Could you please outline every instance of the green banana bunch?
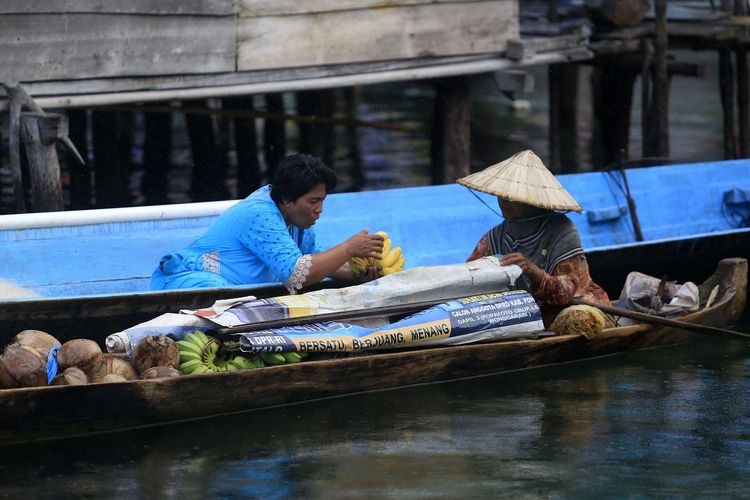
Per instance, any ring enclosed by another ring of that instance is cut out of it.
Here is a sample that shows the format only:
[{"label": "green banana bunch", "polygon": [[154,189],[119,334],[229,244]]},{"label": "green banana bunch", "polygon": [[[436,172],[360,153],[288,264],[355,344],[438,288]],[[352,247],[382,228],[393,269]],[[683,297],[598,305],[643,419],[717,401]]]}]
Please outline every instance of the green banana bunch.
[{"label": "green banana bunch", "polygon": [[260,368],[270,365],[299,362],[305,357],[305,353],[290,352],[286,353],[270,353],[264,352],[250,356],[236,355],[229,357],[220,352],[220,342],[213,338],[206,335],[202,332],[196,331],[186,335],[183,340],[177,341],[180,354],[180,364],[179,369],[186,374],[195,374],[242,370],[254,368]]},{"label": "green banana bunch", "polygon": [[381,258],[374,258],[352,257],[349,260],[349,265],[355,275],[360,275],[366,273],[369,267],[374,266],[378,268],[379,272],[383,275],[389,274],[403,270],[405,260],[401,252],[401,247],[392,248],[392,242],[387,233],[383,231],[379,231],[375,234],[381,235],[384,239],[384,245]]}]

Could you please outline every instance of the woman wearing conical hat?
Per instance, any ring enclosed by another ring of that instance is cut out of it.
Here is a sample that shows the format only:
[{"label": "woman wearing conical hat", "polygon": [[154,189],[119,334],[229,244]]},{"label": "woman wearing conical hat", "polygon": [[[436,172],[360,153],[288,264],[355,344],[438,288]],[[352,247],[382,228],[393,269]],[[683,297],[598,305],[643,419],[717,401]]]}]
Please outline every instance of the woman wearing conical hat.
[{"label": "woman wearing conical hat", "polygon": [[549,326],[557,314],[575,298],[581,298],[592,302],[610,304],[606,292],[591,279],[588,266],[576,227],[563,212],[583,210],[578,203],[559,183],[537,155],[527,149],[500,163],[458,180],[461,185],[496,196],[505,220],[482,236],[467,262],[486,256],[502,254],[501,265],[517,264],[524,272],[516,286],[529,290],[540,305],[545,326]]}]

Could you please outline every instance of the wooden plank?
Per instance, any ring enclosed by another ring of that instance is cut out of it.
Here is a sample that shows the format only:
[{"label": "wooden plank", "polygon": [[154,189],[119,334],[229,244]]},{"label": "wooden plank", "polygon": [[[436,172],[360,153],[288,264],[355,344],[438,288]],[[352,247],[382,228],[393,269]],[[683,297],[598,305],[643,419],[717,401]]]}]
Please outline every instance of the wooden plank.
[{"label": "wooden plank", "polygon": [[453,64],[461,64],[490,59],[498,56],[475,55],[473,56],[453,56],[438,58],[419,58],[407,60],[396,60],[284,69],[214,73],[209,75],[201,74],[185,75],[178,78],[167,76],[135,77],[124,77],[115,79],[97,78],[88,78],[74,81],[68,80],[56,80],[24,83],[24,87],[31,96],[73,95],[109,92],[126,92],[147,89],[161,90],[195,88],[211,86],[226,86],[266,82],[278,82],[331,77],[344,75],[373,73],[384,71],[424,68],[434,66],[449,67]]},{"label": "wooden plank", "polygon": [[425,5],[443,3],[469,3],[483,0],[307,0],[303,1],[295,0],[239,0],[238,13],[239,17],[257,17],[287,15],[308,14],[363,9],[391,8],[412,5]]},{"label": "wooden plank", "polygon": [[164,16],[123,16],[104,14],[23,15],[0,16],[0,69],[13,68],[11,77],[22,82],[45,80],[220,72],[234,70],[235,46],[234,17]]},{"label": "wooden plank", "polygon": [[507,41],[506,57],[512,60],[521,60],[530,57],[539,53],[558,51],[574,48],[585,48],[588,43],[588,36],[584,34],[574,34],[572,35],[564,35],[552,37],[542,37],[515,39]]},{"label": "wooden plank", "polygon": [[469,10],[465,4],[440,4],[301,15],[240,19],[238,26],[238,71],[245,71],[258,69],[279,68],[462,54],[500,52],[505,50],[507,39],[518,37],[517,5],[512,1],[483,1],[472,4]]},{"label": "wooden plank", "polygon": [[233,15],[235,11],[234,1],[230,0],[130,0],[115,2],[104,0],[3,0],[0,4],[0,14],[37,14],[98,13],[121,14],[141,14],[162,15],[169,14],[192,15]]}]

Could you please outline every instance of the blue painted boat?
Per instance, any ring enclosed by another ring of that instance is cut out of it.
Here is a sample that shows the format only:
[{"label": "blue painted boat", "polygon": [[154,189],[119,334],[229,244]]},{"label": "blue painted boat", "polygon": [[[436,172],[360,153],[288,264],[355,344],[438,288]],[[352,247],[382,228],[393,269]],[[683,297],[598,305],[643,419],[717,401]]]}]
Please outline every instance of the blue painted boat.
[{"label": "blue painted boat", "polygon": [[[185,246],[202,233],[233,201],[34,214],[0,216],[0,251],[2,288],[0,338],[26,328],[52,329],[106,328],[108,333],[165,312],[207,306],[216,299],[242,295],[270,296],[287,294],[277,283],[235,288],[154,292],[148,290],[149,277],[161,256]],[[707,277],[721,258],[750,256],[750,159],[629,169],[625,171],[645,240],[637,243],[620,174],[598,172],[563,175],[557,177],[586,210],[581,214],[569,214],[580,231],[594,279],[615,294],[628,271],[637,270],[660,276],[668,272],[673,280],[687,270],[691,279]],[[387,231],[395,243],[403,247],[407,267],[463,262],[483,233],[500,221],[495,198],[455,184],[330,195],[326,201],[325,212],[315,229],[324,247],[338,243],[361,228]]]}]

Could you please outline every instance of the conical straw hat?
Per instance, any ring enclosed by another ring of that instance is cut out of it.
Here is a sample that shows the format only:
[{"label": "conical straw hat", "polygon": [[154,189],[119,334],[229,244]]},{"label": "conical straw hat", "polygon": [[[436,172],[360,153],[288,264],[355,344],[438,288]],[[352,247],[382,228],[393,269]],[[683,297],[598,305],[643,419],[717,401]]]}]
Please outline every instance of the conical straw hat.
[{"label": "conical straw hat", "polygon": [[472,189],[501,197],[513,201],[525,203],[529,205],[551,210],[583,212],[582,208],[576,201],[562,186],[554,176],[545,166],[540,158],[530,150],[525,150],[499,163],[486,168],[481,171],[459,179],[457,182]]}]

